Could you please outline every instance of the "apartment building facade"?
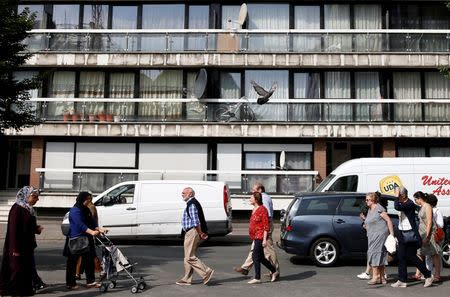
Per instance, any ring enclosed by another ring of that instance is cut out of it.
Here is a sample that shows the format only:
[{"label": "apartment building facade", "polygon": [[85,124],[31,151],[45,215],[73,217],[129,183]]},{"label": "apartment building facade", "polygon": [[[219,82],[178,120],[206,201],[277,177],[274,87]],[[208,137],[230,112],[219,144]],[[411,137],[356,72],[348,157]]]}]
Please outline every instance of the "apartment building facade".
[{"label": "apartment building facade", "polygon": [[[43,123],[20,132],[6,131],[0,163],[6,170],[0,174],[0,188],[13,189],[23,184],[39,185],[47,195],[64,196],[82,189],[100,192],[120,181],[138,179],[199,179],[228,181],[232,193],[246,194],[255,180],[262,180],[271,194],[283,195],[312,190],[318,182],[345,160],[364,157],[450,156],[450,82],[438,70],[449,65],[450,51],[450,14],[443,1],[212,1],[42,1],[22,1],[19,10],[27,7],[36,14],[35,28],[26,43],[34,55],[16,75],[18,79],[38,74],[43,76],[42,88],[32,91],[32,103]],[[267,104],[258,104],[253,81],[267,90],[277,85]]]}]

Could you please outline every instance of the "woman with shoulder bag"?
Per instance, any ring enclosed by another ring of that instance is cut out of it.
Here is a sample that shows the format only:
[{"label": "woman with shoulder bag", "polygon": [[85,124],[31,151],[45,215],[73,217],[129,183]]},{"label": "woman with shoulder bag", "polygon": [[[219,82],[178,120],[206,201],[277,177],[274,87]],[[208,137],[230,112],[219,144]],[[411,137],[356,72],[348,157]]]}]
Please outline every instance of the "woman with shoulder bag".
[{"label": "woman with shoulder bag", "polygon": [[394,203],[394,207],[399,213],[399,219],[398,228],[399,232],[397,237],[398,241],[397,253],[398,261],[398,272],[399,280],[395,283],[391,285],[392,287],[403,288],[407,286],[407,262],[409,261],[426,277],[424,287],[432,286],[433,278],[430,271],[426,267],[424,262],[417,255],[417,250],[422,245],[415,218],[415,209],[416,207],[413,201],[408,198],[408,193],[407,189],[403,187],[400,187],[396,189],[397,198]]},{"label": "woman with shoulder bag", "polygon": [[69,220],[70,226],[69,233],[66,239],[66,243],[64,249],[64,254],[67,258],[66,277],[66,285],[68,289],[75,290],[79,288],[76,283],[75,272],[76,274],[76,266],[78,258],[81,257],[82,259],[86,277],[86,283],[88,288],[98,288],[102,285],[95,281],[94,265],[95,249],[94,240],[93,236],[97,236],[101,233],[105,233],[103,229],[99,228],[87,206],[91,195],[89,192],[80,192],[73,207],[70,209],[69,216]]}]

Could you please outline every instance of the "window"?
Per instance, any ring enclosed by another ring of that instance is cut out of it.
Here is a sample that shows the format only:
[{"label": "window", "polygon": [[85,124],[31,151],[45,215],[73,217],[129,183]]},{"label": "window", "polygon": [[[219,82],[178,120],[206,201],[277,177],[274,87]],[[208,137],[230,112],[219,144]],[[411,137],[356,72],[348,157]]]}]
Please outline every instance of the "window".
[{"label": "window", "polygon": [[47,26],[47,13],[44,8],[44,5],[30,5],[26,4],[28,5],[19,5],[18,8],[18,13],[22,12],[25,8],[28,8],[30,12],[35,14],[34,24],[33,25],[33,29],[45,29]]},{"label": "window", "polygon": [[307,199],[304,198],[301,202],[300,206],[297,213],[299,215],[334,215],[340,199],[335,197],[319,197],[321,198]]},{"label": "window", "polygon": [[345,192],[356,192],[357,190],[358,180],[358,176],[356,175],[352,175],[348,176],[344,176],[339,178],[332,184],[328,190],[330,191]]},{"label": "window", "polygon": [[398,147],[398,157],[424,157],[426,156],[426,152],[424,147]]},{"label": "window", "polygon": [[120,204],[133,204],[134,197],[135,185],[126,185],[118,187],[112,190],[101,199],[99,204],[96,203],[96,205],[101,205],[108,206]]},{"label": "window", "polygon": [[[49,83],[48,97],[53,98],[75,98],[75,79],[76,73],[73,71],[54,71],[51,77]],[[47,112],[47,119],[53,120],[63,115],[68,113],[75,114],[74,106],[73,102],[64,102],[65,100],[60,101],[62,102],[52,102],[48,103]]]},{"label": "window", "polygon": [[[294,99],[316,99],[320,98],[320,73],[308,73],[304,72],[302,73],[294,73]],[[316,104],[306,103],[307,104],[300,103],[296,103],[291,105],[290,112],[290,119],[294,121],[319,121],[321,116],[320,113],[320,105]]]},{"label": "window", "polygon": [[[142,28],[145,29],[184,29],[185,25],[185,6],[182,4],[148,4],[143,5]],[[147,35],[143,34],[142,37],[142,44],[141,46],[142,50],[162,51],[166,50],[166,38],[165,34],[157,35],[153,34]],[[183,50],[183,37],[170,34],[170,39],[167,45],[171,51],[176,50]]]},{"label": "window", "polygon": [[106,5],[84,5],[83,24],[83,29],[106,29],[108,28],[107,24],[108,20],[108,6]]},{"label": "window", "polygon": [[[355,72],[354,76],[355,80],[356,98],[359,99],[377,99],[381,98],[380,80],[380,76],[378,72]],[[356,121],[367,121],[382,120],[382,104],[370,104],[365,103],[361,104],[356,104]]]},{"label": "window", "polygon": [[341,202],[338,208],[338,212],[337,213],[338,215],[351,216],[358,216],[362,211],[365,205],[365,196],[360,196],[362,197],[348,197],[341,199]]},{"label": "window", "polygon": [[79,9],[80,11],[79,5],[61,5],[53,5],[53,9],[52,22],[53,28],[58,29],[79,29]]},{"label": "window", "polygon": [[[137,29],[137,6],[113,6],[112,11],[112,29]],[[129,50],[133,51],[137,49],[137,37],[129,37],[128,39],[122,35],[118,36],[112,36],[110,39],[110,48],[119,51]]]},{"label": "window", "polygon": [[[450,98],[450,80],[444,77],[441,73],[437,72],[424,72],[425,82],[425,98],[430,99],[443,99]],[[436,121],[446,121],[448,116],[450,113],[450,104],[429,103],[424,106],[425,120]]]},{"label": "window", "polygon": [[[189,5],[189,10],[188,29],[209,29],[209,6],[205,5]],[[187,50],[204,50],[210,46],[207,44],[208,40],[202,32],[201,34],[192,34],[187,40]]]},{"label": "window", "polygon": [[245,156],[245,169],[276,169],[276,154],[274,153],[246,153]]},{"label": "window", "polygon": [[[399,100],[406,99],[421,99],[421,80],[419,72],[393,72],[393,78],[394,98]],[[395,121],[420,121],[422,117],[421,108],[421,103],[412,104],[414,103],[409,103],[407,104],[397,104],[394,106],[395,112]]]},{"label": "window", "polygon": [[[320,6],[295,6],[295,29],[320,29]],[[320,34],[316,35],[310,34],[300,35],[302,34],[296,34],[294,40],[294,51],[305,51],[316,52],[321,50],[321,38]]]},{"label": "window", "polygon": [[[334,99],[342,99],[351,98],[351,77],[350,72],[339,72],[325,72],[325,83],[324,81],[325,89],[325,98]],[[342,103],[326,104],[325,107],[325,115],[327,119],[334,121],[348,121],[352,120],[353,113],[353,109],[351,104]]]},{"label": "window", "polygon": [[231,99],[240,98],[241,96],[241,74],[239,73],[225,72],[221,72],[220,77],[220,98],[224,98]]},{"label": "window", "polygon": [[[110,94],[110,98],[125,99],[134,97],[134,90],[135,82],[134,73],[110,73],[110,88],[109,90]],[[108,103],[108,113],[115,115],[134,115],[134,103]],[[122,99],[118,101],[123,101]]]},{"label": "window", "polygon": [[240,10],[240,6],[236,5],[223,5],[222,8],[221,28],[224,29],[240,29],[239,23],[238,25],[237,23],[238,19]]},{"label": "window", "polygon": [[[325,29],[350,29],[350,5],[333,4],[329,5],[324,5],[324,21]],[[325,38],[325,51],[351,51],[352,47],[352,38],[350,35],[336,34],[332,34]]]}]

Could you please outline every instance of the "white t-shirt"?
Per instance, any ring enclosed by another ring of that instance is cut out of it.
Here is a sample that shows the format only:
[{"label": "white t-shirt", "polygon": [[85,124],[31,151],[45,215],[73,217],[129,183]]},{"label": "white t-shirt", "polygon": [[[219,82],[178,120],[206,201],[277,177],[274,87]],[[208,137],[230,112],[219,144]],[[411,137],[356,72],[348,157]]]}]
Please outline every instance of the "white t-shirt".
[{"label": "white t-shirt", "polygon": [[412,228],[408,218],[401,210],[399,213],[399,218],[398,229],[401,231],[405,231],[412,230]]},{"label": "white t-shirt", "polygon": [[442,228],[444,227],[444,223],[443,216],[441,212],[438,208],[434,207],[433,210],[433,218],[435,223],[438,227]]}]

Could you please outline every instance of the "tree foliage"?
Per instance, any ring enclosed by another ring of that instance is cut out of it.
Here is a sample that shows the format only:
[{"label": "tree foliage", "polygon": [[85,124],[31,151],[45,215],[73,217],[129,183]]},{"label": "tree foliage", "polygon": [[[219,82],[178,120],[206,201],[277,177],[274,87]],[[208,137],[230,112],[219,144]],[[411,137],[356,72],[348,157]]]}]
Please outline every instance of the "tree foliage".
[{"label": "tree foliage", "polygon": [[19,81],[14,78],[14,72],[20,68],[32,54],[26,51],[26,46],[22,41],[28,36],[27,32],[33,28],[34,19],[34,15],[27,9],[19,13],[17,12],[18,0],[3,0],[0,6],[0,135],[7,129],[11,128],[18,131],[25,127],[29,127],[38,123],[35,113],[29,102],[30,96],[28,91],[38,87],[39,83],[38,78],[26,79]]}]

